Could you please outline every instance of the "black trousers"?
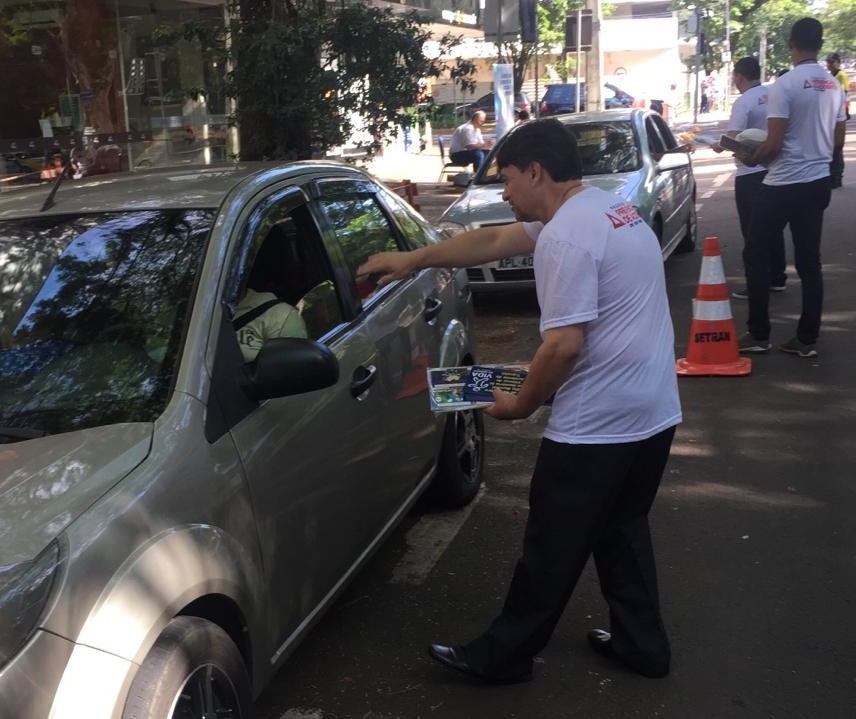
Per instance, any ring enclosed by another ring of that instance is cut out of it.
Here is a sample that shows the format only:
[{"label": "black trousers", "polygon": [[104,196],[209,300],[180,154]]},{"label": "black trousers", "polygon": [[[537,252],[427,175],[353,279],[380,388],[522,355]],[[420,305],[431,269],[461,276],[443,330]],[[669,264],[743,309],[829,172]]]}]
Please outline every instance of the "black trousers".
[{"label": "black trousers", "polygon": [[766,340],[770,337],[771,327],[769,316],[769,290],[771,279],[771,259],[773,252],[786,225],[790,227],[794,248],[794,263],[801,282],[802,310],[797,327],[797,339],[806,344],[815,344],[820,331],[823,300],[823,283],[820,247],[824,212],[830,201],[830,179],[826,177],[811,182],[776,186],[762,185],[754,209],[750,231],[744,253],[746,265],[749,310],[746,327],[756,340]]},{"label": "black trousers", "polygon": [[834,147],[832,159],[830,166],[830,173],[832,188],[841,187],[843,178],[844,169],[843,146],[839,147]]},{"label": "black trousers", "polygon": [[670,646],[661,617],[654,556],[647,517],[665,468],[675,430],[674,426],[646,440],[622,444],[596,445],[569,445],[543,439],[530,486],[530,511],[524,537],[523,553],[516,566],[503,609],[486,632],[464,647],[465,656],[474,670],[491,679],[512,678],[531,669],[534,657],[545,647],[590,556],[594,557],[603,596],[609,607],[613,647],[617,655],[633,667],[656,671],[669,670]]},{"label": "black trousers", "polygon": [[[744,241],[743,260],[745,269],[747,265],[746,246],[751,226],[751,221],[754,207],[767,171],[765,170],[743,175],[738,175],[735,179],[735,198],[741,231]],[[780,232],[780,241],[771,243],[770,250],[770,264],[771,286],[780,287],[785,286],[787,281],[786,268],[786,258],[784,232]]]}]

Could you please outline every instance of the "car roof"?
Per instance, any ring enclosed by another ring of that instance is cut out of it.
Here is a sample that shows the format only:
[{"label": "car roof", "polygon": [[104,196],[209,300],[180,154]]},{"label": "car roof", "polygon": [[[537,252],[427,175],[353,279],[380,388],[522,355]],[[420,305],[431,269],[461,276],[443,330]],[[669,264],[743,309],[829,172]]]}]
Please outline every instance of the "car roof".
[{"label": "car roof", "polygon": [[588,122],[602,122],[625,121],[631,121],[638,117],[650,114],[648,111],[640,108],[617,108],[607,110],[565,114],[558,115],[554,116],[562,122],[568,124],[574,124]]},{"label": "car roof", "polygon": [[327,161],[306,161],[287,163],[263,162],[160,168],[98,175],[80,180],[65,180],[56,192],[53,206],[45,212],[41,209],[53,186],[47,183],[23,188],[12,188],[0,195],[0,219],[8,219],[53,214],[58,214],[157,209],[180,209],[217,208],[231,191],[244,182],[262,185],[320,172],[356,175],[366,177],[365,173],[343,163]]}]

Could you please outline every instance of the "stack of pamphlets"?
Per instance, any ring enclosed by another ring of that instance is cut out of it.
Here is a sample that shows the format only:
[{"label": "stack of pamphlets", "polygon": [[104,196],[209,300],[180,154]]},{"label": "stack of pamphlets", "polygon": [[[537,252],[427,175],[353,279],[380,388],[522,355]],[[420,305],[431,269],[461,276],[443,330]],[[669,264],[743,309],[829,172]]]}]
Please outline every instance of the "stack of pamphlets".
[{"label": "stack of pamphlets", "polygon": [[508,392],[517,393],[527,376],[528,366],[524,364],[509,364],[505,365],[482,365],[458,367],[432,368],[427,369],[430,401],[432,411],[437,412],[456,411],[484,407],[493,403],[493,389],[497,388]]}]

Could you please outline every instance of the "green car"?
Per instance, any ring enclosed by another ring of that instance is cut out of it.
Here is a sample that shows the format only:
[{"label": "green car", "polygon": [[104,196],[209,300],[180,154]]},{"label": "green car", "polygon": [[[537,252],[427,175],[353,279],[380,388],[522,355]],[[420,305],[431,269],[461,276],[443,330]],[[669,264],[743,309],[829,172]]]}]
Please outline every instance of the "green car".
[{"label": "green car", "polygon": [[[249,716],[253,698],[285,661],[304,635],[413,504],[426,491],[445,506],[462,506],[474,497],[482,481],[484,430],[479,411],[430,412],[426,368],[475,362],[471,300],[463,271],[426,270],[380,289],[355,270],[377,250],[401,251],[439,241],[441,236],[398,196],[361,171],[329,162],[194,168],[119,174],[61,183],[50,206],[48,185],[0,195],[0,716],[18,719],[104,719],[111,717]],[[256,334],[257,347],[246,344],[242,306],[259,276],[277,293],[255,320],[263,327],[268,309],[291,320]]]},{"label": "green car", "polygon": [[[664,260],[674,251],[690,251],[695,247],[697,236],[696,205],[696,186],[690,157],[684,146],[679,145],[669,127],[659,114],[644,109],[615,109],[599,112],[560,115],[555,118],[568,125],[576,137],[582,160],[584,183],[615,193],[625,199],[653,229],[659,240]],[[502,199],[503,185],[495,160],[499,141],[471,181],[462,181],[467,189],[442,215],[438,226],[449,235],[486,226],[512,223],[515,219],[509,205]],[[468,268],[470,287],[475,293],[534,288],[533,255],[523,255]]]}]

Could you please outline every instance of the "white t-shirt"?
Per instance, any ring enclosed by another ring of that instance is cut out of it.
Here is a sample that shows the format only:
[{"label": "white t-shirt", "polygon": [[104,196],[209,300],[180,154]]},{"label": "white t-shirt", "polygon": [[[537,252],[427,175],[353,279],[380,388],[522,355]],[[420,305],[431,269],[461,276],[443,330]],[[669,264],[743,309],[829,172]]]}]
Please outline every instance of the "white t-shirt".
[{"label": "white t-shirt", "polygon": [[[297,337],[304,338],[308,336],[304,321],[298,311],[287,303],[281,301],[266,310],[266,311],[236,331],[244,362],[253,362],[266,339],[281,337]],[[260,293],[249,288],[237,308],[234,318],[238,319],[246,313],[262,304],[278,298],[272,293]]]},{"label": "white t-shirt", "polygon": [[584,346],[571,376],[557,391],[544,437],[558,442],[577,444],[625,443],[645,439],[682,421],[674,353],[674,336],[665,285],[662,255],[655,235],[633,208],[614,194],[589,186],[567,200],[548,224],[525,223],[526,231],[535,242],[534,265],[537,294],[541,310],[540,332],[553,328],[584,323]]},{"label": "white t-shirt", "polygon": [[481,130],[468,121],[455,129],[451,138],[449,153],[453,153],[466,150],[468,145],[480,145],[484,142]]},{"label": "white t-shirt", "polygon": [[[748,89],[734,101],[726,130],[739,132],[751,128],[767,130],[767,116],[769,87],[764,85],[758,85]],[[741,162],[735,156],[736,175],[745,175],[767,170],[762,165],[748,166]]]},{"label": "white t-shirt", "polygon": [[763,182],[768,185],[783,185],[809,182],[829,176],[829,167],[834,145],[834,129],[837,122],[845,122],[845,116],[841,86],[831,74],[815,62],[798,65],[782,76],[770,87],[768,103],[768,118],[786,118],[788,122],[782,149],[769,165],[768,173]]}]

